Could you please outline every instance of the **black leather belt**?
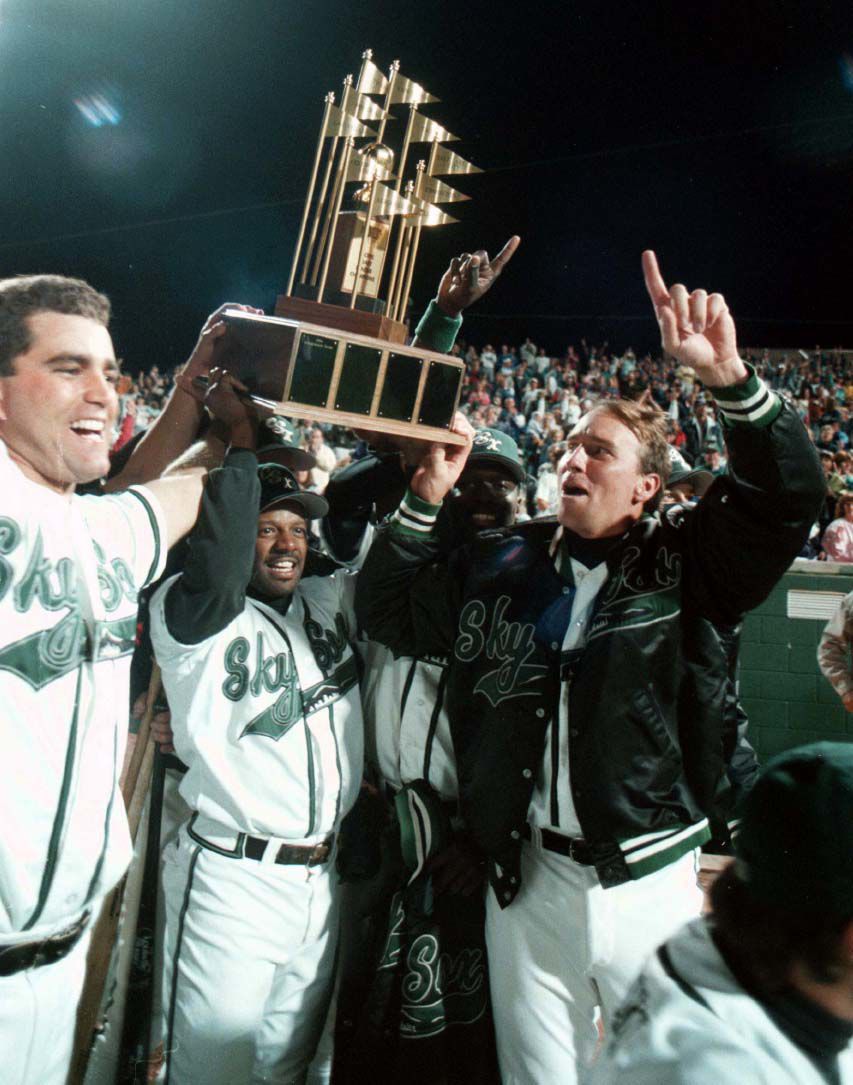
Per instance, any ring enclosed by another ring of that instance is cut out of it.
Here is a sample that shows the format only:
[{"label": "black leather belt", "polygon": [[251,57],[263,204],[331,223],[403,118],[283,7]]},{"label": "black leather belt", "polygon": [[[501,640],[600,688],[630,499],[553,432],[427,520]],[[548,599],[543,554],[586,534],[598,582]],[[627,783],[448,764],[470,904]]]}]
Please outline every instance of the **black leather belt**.
[{"label": "black leather belt", "polygon": [[[330,857],[334,841],[333,833],[319,844],[308,846],[285,844],[280,845],[273,862],[282,865],[296,865],[313,866],[325,863]],[[259,861],[263,859],[269,844],[267,839],[247,836],[244,841],[244,857]]]},{"label": "black leather belt", "polygon": [[[541,836],[541,842],[544,849],[564,856],[581,865],[590,866],[594,865],[591,848],[585,840],[566,836],[545,828],[536,830]],[[533,833],[530,825],[526,824],[522,832],[523,839],[531,841]]]},{"label": "black leather belt", "polygon": [[50,936],[42,941],[24,943],[11,946],[0,947],[0,976],[8,976],[30,969],[54,963],[66,957],[79,941],[87,926],[91,913],[87,911],[75,924]]}]

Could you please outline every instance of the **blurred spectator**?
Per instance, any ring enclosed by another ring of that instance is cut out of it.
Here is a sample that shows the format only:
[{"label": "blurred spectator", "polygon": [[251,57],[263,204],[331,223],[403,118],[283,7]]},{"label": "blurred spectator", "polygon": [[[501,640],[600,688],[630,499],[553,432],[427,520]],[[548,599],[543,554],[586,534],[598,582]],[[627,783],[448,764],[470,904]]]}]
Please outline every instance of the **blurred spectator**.
[{"label": "blurred spectator", "polygon": [[709,445],[715,446],[718,450],[723,451],[724,445],[721,428],[714,418],[706,402],[702,400],[696,403],[693,415],[687,419],[683,427],[686,438],[686,450],[689,457],[694,464],[703,450]]},{"label": "blurred spectator", "polygon": [[564,441],[550,445],[547,455],[547,461],[540,469],[534,498],[535,516],[547,516],[556,514],[559,502],[559,491],[557,471],[558,463],[567,448]]},{"label": "blurred spectator", "polygon": [[715,444],[706,446],[703,457],[704,465],[711,475],[716,477],[725,473],[726,469],[726,462],[723,457],[719,448]]},{"label": "blurred spectator", "polygon": [[853,591],[844,597],[835,613],[825,627],[817,651],[817,658],[821,671],[833,687],[848,712],[853,712],[853,668],[851,668],[851,644],[853,644]]},{"label": "blurred spectator", "polygon": [[831,423],[820,424],[818,438],[815,444],[819,451],[828,451],[835,454],[839,449],[839,441]]},{"label": "blurred spectator", "polygon": [[845,563],[853,563],[853,492],[844,491],[839,496],[836,507],[837,511],[837,518],[830,523],[823,534],[823,550],[827,560]]},{"label": "blurred spectator", "polygon": [[310,432],[308,440],[307,448],[316,461],[316,465],[311,471],[311,477],[312,485],[316,492],[322,494],[327,486],[329,478],[337,463],[337,459],[333,448],[326,444],[323,430],[318,426],[314,426]]}]

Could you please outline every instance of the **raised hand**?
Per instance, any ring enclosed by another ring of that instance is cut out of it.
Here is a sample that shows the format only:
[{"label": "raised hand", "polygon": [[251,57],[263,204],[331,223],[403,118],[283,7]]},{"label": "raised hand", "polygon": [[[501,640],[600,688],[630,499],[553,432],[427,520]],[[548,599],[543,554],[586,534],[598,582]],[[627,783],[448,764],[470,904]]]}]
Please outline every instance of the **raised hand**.
[{"label": "raised hand", "polygon": [[204,384],[195,382],[196,377],[208,377],[215,343],[225,332],[227,326],[221,318],[226,309],[233,309],[263,315],[263,310],[249,306],[233,303],[225,303],[207,318],[201,330],[193,351],[176,380],[179,387],[200,402],[204,402],[205,392]]},{"label": "raised hand", "polygon": [[224,369],[215,367],[210,370],[209,382],[204,399],[205,405],[213,416],[217,420],[229,431],[231,443],[244,447],[254,447],[257,423],[257,413],[253,404],[247,397],[248,389],[241,381]]},{"label": "raised hand", "polygon": [[439,504],[455,485],[467,461],[472,445],[474,431],[465,416],[457,412],[450,427],[452,431],[466,438],[466,445],[432,443],[428,444],[409,483],[411,491],[423,500],[431,504]]},{"label": "raised hand", "polygon": [[723,296],[717,293],[709,294],[701,288],[689,293],[684,285],[676,284],[668,289],[659,270],[655,252],[648,250],[641,255],[646,288],[653,305],[661,332],[663,349],[683,363],[694,368],[699,379],[708,386],[725,386],[747,380],[748,372],[738,354],[735,325]]},{"label": "raised hand", "polygon": [[440,282],[436,300],[440,308],[449,316],[456,317],[463,310],[481,298],[492,286],[514,254],[520,243],[520,237],[515,235],[510,238],[492,262],[485,250],[478,250],[472,254],[465,253],[453,259]]}]

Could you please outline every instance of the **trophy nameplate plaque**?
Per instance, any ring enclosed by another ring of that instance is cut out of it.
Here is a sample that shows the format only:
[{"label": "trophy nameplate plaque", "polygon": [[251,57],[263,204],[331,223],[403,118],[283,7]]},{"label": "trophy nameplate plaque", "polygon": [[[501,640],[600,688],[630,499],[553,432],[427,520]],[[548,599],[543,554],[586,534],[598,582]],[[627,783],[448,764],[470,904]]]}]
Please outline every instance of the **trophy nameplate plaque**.
[{"label": "trophy nameplate plaque", "polygon": [[463,360],[422,348],[403,345],[301,321],[256,315],[237,310],[226,310],[222,317],[228,329],[214,346],[212,364],[227,369],[245,384],[250,395],[277,414],[328,422],[349,428],[371,430],[430,441],[460,444],[465,440],[449,430],[459,401],[464,370]]}]

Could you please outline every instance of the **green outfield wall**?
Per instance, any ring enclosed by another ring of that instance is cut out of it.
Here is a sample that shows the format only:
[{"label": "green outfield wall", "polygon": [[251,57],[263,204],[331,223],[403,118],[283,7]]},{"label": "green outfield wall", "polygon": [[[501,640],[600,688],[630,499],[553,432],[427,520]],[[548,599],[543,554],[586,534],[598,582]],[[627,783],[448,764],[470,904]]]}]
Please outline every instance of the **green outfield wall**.
[{"label": "green outfield wall", "polygon": [[841,596],[853,591],[853,566],[797,560],[765,602],[745,618],[741,643],[740,697],[749,718],[749,734],[761,760],[785,749],[818,740],[853,741],[853,714],[846,712],[834,690],[820,672],[816,658],[816,649],[829,614]]}]

